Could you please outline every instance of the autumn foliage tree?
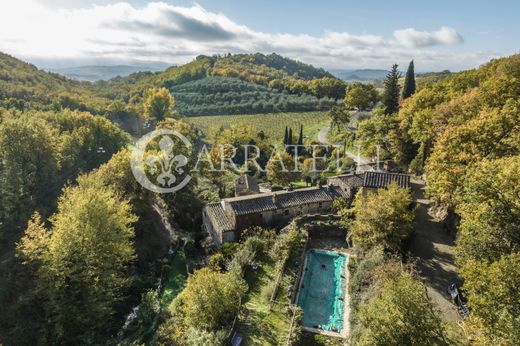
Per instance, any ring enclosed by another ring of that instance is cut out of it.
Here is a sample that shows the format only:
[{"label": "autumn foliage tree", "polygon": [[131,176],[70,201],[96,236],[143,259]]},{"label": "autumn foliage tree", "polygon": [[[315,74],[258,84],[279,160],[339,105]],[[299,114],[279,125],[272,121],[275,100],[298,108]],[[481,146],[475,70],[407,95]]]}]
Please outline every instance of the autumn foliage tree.
[{"label": "autumn foliage tree", "polygon": [[267,164],[266,168],[267,174],[267,178],[274,183],[285,186],[289,185],[293,181],[298,178],[299,172],[295,170],[295,165],[294,158],[285,152],[280,151],[278,152],[274,152]]},{"label": "autumn foliage tree", "polygon": [[169,343],[185,345],[193,344],[193,338],[197,339],[203,334],[208,334],[208,338],[219,339],[223,328],[229,325],[238,312],[240,307],[241,299],[247,290],[247,284],[241,277],[239,273],[233,271],[225,273],[213,271],[208,268],[204,268],[196,271],[189,277],[185,288],[174,300],[169,307],[170,318],[161,328],[160,333],[162,341]]},{"label": "autumn foliage tree", "polygon": [[344,100],[345,106],[349,109],[356,109],[360,111],[364,111],[374,107],[377,102],[378,96],[377,90],[373,84],[367,84],[359,82],[355,82],[346,87],[346,94]]},{"label": "autumn foliage tree", "polygon": [[471,260],[466,263],[461,272],[465,279],[464,287],[468,293],[468,303],[471,313],[467,323],[471,330],[471,335],[476,345],[520,345],[520,303],[518,299],[520,292],[520,253],[516,252],[500,257],[497,261],[490,263],[485,263],[475,260]]},{"label": "autumn foliage tree", "polygon": [[168,89],[164,88],[153,88],[149,90],[148,95],[143,104],[144,112],[147,117],[158,121],[162,121],[167,117],[173,114],[174,103],[174,99],[172,95]]},{"label": "autumn foliage tree", "polygon": [[419,280],[415,279],[408,273],[402,272],[396,277],[386,278],[380,292],[365,305],[361,307],[360,316],[360,334],[354,345],[378,345],[382,346],[389,345],[448,345],[445,335],[444,327],[440,318],[433,308],[433,303],[427,294],[424,286]]},{"label": "autumn foliage tree", "polygon": [[30,222],[25,235],[18,246],[18,251],[26,263],[36,267],[36,280],[40,293],[43,297],[47,314],[52,326],[50,333],[53,342],[65,344],[96,343],[108,334],[107,322],[114,313],[114,304],[123,298],[124,289],[131,283],[126,270],[127,265],[135,258],[132,241],[134,234],[132,225],[137,219],[130,211],[130,205],[93,175],[78,178],[78,187],[66,187],[58,203],[58,211],[51,219],[52,227],[48,231],[37,213]]},{"label": "autumn foliage tree", "polygon": [[375,192],[369,192],[365,197],[361,191],[356,196],[354,204],[355,219],[352,226],[351,233],[355,245],[363,249],[368,249],[376,245],[381,244],[387,249],[393,251],[399,251],[401,247],[403,240],[409,236],[413,226],[415,216],[414,211],[411,207],[412,202],[412,198],[409,190],[400,188],[393,182],[387,189],[379,189]]}]

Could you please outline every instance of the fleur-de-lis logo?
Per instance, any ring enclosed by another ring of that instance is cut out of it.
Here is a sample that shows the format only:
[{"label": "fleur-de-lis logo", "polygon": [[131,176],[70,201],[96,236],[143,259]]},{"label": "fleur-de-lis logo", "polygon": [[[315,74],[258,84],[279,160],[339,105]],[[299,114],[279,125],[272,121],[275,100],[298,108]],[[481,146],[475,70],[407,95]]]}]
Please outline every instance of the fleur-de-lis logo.
[{"label": "fleur-de-lis logo", "polygon": [[163,187],[169,187],[175,183],[176,179],[173,169],[179,175],[184,173],[183,167],[189,162],[185,155],[173,155],[174,141],[168,136],[164,136],[159,140],[160,155],[156,156],[150,156],[145,160],[150,169],[150,173],[154,174],[160,171],[160,173],[155,180]]},{"label": "fleur-de-lis logo", "polygon": [[[132,151],[131,166],[134,176],[142,186],[154,192],[165,193],[173,192],[177,191],[186,185],[192,179],[188,174],[177,184],[179,177],[185,173],[185,167],[188,163],[188,159],[185,155],[179,154],[175,154],[175,143],[169,135],[176,136],[185,147],[191,148],[191,144],[187,138],[181,134],[173,130],[160,129],[151,132],[142,137],[136,144],[135,148]],[[159,153],[145,157],[146,147],[154,138],[160,138],[159,143]],[[157,175],[155,179],[158,185],[151,182],[147,175],[147,171],[152,175]]]}]

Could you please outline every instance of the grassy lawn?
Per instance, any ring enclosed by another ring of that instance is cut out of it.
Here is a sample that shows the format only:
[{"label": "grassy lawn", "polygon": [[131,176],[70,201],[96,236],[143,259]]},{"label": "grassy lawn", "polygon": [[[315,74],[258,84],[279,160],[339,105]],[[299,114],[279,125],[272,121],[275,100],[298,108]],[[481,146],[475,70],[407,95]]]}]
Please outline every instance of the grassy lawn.
[{"label": "grassy lawn", "polygon": [[286,343],[290,326],[292,314],[288,309],[290,302],[288,291],[289,286],[294,285],[296,276],[299,268],[296,261],[299,261],[304,248],[304,241],[291,253],[291,257],[287,261],[272,308],[269,311],[268,304],[268,299],[262,296],[262,290],[267,286],[274,283],[276,281],[278,273],[273,260],[266,255],[260,260],[261,266],[257,271],[250,270],[246,273],[245,278],[250,288],[247,294],[244,302],[245,310],[240,317],[239,328],[246,338],[245,345],[282,345]]},{"label": "grassy lawn", "polygon": [[326,336],[308,332],[303,332],[300,344],[302,346],[336,346],[340,346],[344,345],[344,339]]},{"label": "grassy lawn", "polygon": [[291,186],[295,188],[301,188],[309,187],[313,186],[309,184],[308,183],[302,180],[298,181],[295,181],[291,182]]},{"label": "grassy lawn", "polygon": [[268,302],[261,293],[263,287],[276,280],[276,274],[273,261],[268,258],[263,258],[260,262],[260,266],[256,271],[250,270],[247,271],[245,277],[250,289],[245,298],[244,305],[246,308],[244,313],[241,313],[239,323],[240,331],[245,335],[245,345],[275,345],[282,344],[286,337],[289,329],[290,319],[289,315],[285,312],[285,307],[278,304],[273,305],[273,308],[269,312]]},{"label": "grassy lawn", "polygon": [[299,127],[302,123],[304,131],[304,136],[313,140],[317,140],[317,134],[322,127],[330,122],[327,112],[302,112],[300,113],[276,113],[243,115],[213,116],[186,117],[185,120],[192,123],[204,132],[207,136],[211,136],[212,132],[218,130],[221,126],[227,127],[233,124],[242,124],[253,127],[257,131],[263,131],[271,140],[273,144],[281,145],[283,140],[285,127],[289,127],[293,129],[293,139],[297,140],[299,133]]},{"label": "grassy lawn", "polygon": [[171,262],[169,270],[165,277],[164,288],[160,299],[161,307],[167,307],[175,297],[182,289],[186,280],[187,276],[186,267],[186,260],[184,251],[181,249],[176,253],[174,258]]}]

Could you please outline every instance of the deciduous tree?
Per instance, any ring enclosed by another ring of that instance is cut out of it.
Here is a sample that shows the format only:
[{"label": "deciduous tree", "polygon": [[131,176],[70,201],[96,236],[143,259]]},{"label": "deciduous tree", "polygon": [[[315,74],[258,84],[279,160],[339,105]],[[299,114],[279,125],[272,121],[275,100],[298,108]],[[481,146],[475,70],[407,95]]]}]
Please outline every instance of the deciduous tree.
[{"label": "deciduous tree", "polygon": [[355,218],[351,231],[355,246],[358,246],[363,249],[367,249],[379,244],[383,244],[386,249],[394,251],[399,251],[403,240],[408,237],[413,226],[414,218],[414,211],[411,207],[412,202],[412,198],[409,190],[400,188],[393,182],[387,189],[379,189],[375,192],[369,192],[365,197],[360,191],[356,197],[354,204]]},{"label": "deciduous tree", "polygon": [[360,309],[360,329],[361,333],[355,345],[378,345],[382,346],[391,345],[448,345],[445,336],[445,331],[441,319],[434,310],[432,301],[428,296],[424,285],[407,273],[403,272],[400,276],[387,279],[380,293]]},{"label": "deciduous tree", "polygon": [[212,271],[206,267],[197,271],[189,277],[185,288],[172,304],[171,308],[175,310],[173,314],[180,314],[182,322],[185,326],[207,331],[214,331],[230,323],[238,312],[241,300],[247,289],[247,285],[243,279],[235,272],[229,272],[224,274]]},{"label": "deciduous tree", "polygon": [[518,298],[520,294],[520,253],[516,252],[505,256],[492,263],[475,260],[468,261],[461,271],[464,278],[464,287],[468,300],[468,304],[471,310],[470,316],[467,322],[471,329],[477,345],[520,345],[520,303]]},{"label": "deciduous tree", "polygon": [[19,252],[24,256],[26,263],[35,263],[37,267],[37,282],[44,299],[48,317],[53,327],[51,333],[53,342],[65,344],[95,343],[107,336],[107,321],[114,313],[114,303],[122,299],[124,290],[130,282],[129,276],[125,272],[126,265],[135,258],[132,244],[133,230],[131,225],[137,220],[131,213],[129,204],[119,198],[115,192],[93,176],[83,176],[78,179],[79,186],[65,188],[58,204],[58,212],[51,218],[52,228],[48,232],[43,226],[39,217],[35,216],[29,225],[26,235],[19,244]]},{"label": "deciduous tree", "polygon": [[158,121],[162,121],[168,116],[172,115],[173,111],[174,103],[174,99],[172,95],[168,89],[164,88],[153,88],[149,90],[148,95],[143,104],[145,115],[150,118]]},{"label": "deciduous tree", "polygon": [[267,173],[267,178],[274,183],[282,185],[287,186],[299,176],[299,172],[294,172],[295,168],[294,158],[285,152],[280,151],[274,153],[269,160],[266,167]]},{"label": "deciduous tree", "polygon": [[345,107],[348,109],[356,109],[362,111],[372,108],[376,104],[378,96],[377,92],[373,84],[368,84],[357,82],[355,82],[346,87],[346,94],[344,100]]},{"label": "deciduous tree", "polygon": [[470,260],[489,262],[497,261],[501,256],[520,251],[520,199],[520,155],[493,160],[485,159],[469,169],[466,174],[460,202],[456,210],[461,219],[457,244],[457,260],[459,264],[463,265]]}]

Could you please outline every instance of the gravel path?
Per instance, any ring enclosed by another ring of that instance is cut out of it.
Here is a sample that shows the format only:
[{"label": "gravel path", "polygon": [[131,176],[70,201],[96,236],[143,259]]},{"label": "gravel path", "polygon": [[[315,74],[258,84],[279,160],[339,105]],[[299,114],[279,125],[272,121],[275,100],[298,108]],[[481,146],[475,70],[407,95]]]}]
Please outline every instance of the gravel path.
[{"label": "gravel path", "polygon": [[411,253],[417,260],[417,268],[427,287],[430,296],[441,312],[445,320],[451,321],[455,321],[459,319],[455,306],[450,300],[446,292],[448,286],[452,283],[456,283],[460,285],[461,281],[457,274],[454,262],[454,256],[455,244],[454,239],[443,230],[442,221],[435,220],[428,212],[433,202],[424,196],[424,182],[412,180],[412,186],[414,197],[418,207],[416,223],[413,235],[409,245],[409,249]]},{"label": "gravel path", "polygon": [[[333,143],[329,142],[327,136],[331,128],[330,125],[327,125],[320,129],[318,133],[318,140],[321,144],[326,145],[333,145]],[[358,163],[358,158],[357,154],[347,151],[346,156],[350,158],[356,162],[359,166],[366,165],[370,164],[370,160],[366,159],[367,158],[360,157]]]}]

